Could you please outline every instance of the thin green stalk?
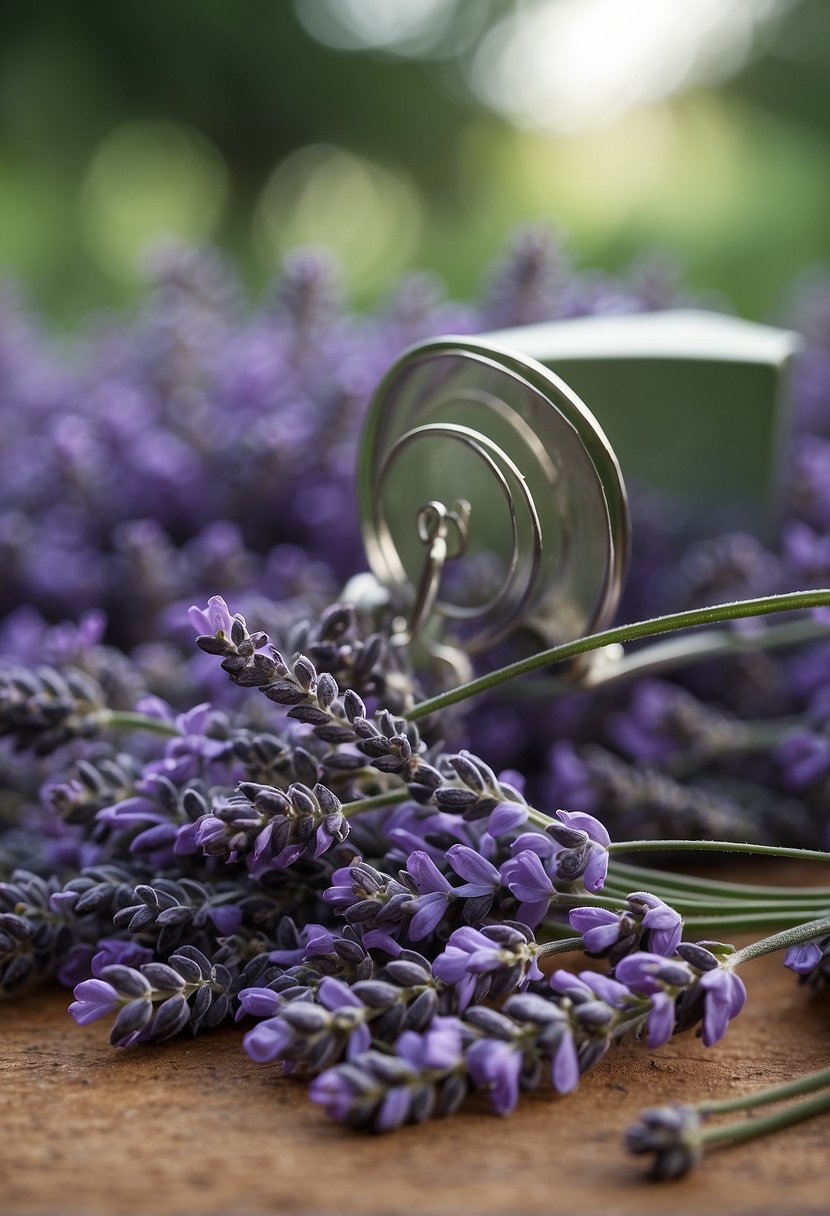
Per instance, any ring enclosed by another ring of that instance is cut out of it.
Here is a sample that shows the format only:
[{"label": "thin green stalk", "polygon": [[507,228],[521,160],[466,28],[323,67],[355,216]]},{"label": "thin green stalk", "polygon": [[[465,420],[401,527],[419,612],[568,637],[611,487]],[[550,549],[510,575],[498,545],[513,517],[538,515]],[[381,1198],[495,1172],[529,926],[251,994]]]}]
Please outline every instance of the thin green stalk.
[{"label": "thin green stalk", "polygon": [[759,1117],[740,1120],[721,1127],[709,1128],[700,1134],[700,1144],[707,1146],[745,1141],[779,1130],[805,1120],[830,1109],[830,1092],[824,1092],[816,1096],[779,1111]]},{"label": "thin green stalk", "polygon": [[639,840],[614,842],[607,847],[610,854],[640,851],[660,852],[679,851],[740,853],[765,856],[771,856],[796,860],[813,860],[830,862],[830,853],[822,851],[737,842],[705,840]]},{"label": "thin green stalk", "polygon": [[[718,657],[727,657],[748,652],[798,646],[827,636],[827,626],[815,620],[800,620],[770,627],[761,632],[749,635],[726,629],[704,630],[688,638],[670,638],[626,655],[612,664],[602,665],[586,674],[582,687],[591,691],[617,684],[668,668],[673,669]],[[573,684],[569,680],[552,678],[545,681],[517,687],[514,694],[524,699],[548,699],[552,696],[573,692]]]},{"label": "thin green stalk", "polygon": [[752,599],[681,612],[613,628],[544,650],[417,704],[408,712],[407,717],[413,721],[529,673],[611,645],[620,644],[675,631],[718,622],[787,611],[811,609],[830,605],[830,589],[820,589]]},{"label": "thin green stalk", "polygon": [[747,1110],[760,1106],[776,1103],[830,1086],[830,1068],[826,1068],[789,1082],[759,1090],[742,1097],[723,1100],[703,1101],[695,1105],[700,1114],[707,1116],[729,1113],[739,1110]]},{"label": "thin green stalk", "polygon": [[632,890],[639,886],[643,889],[651,890],[651,883],[678,889],[716,894],[754,895],[775,898],[786,898],[809,893],[810,897],[830,897],[830,887],[769,887],[758,884],[748,884],[705,878],[633,865],[612,859],[609,868],[609,877],[621,883],[633,882]]},{"label": "thin green stalk", "polygon": [[351,818],[363,813],[401,803],[411,798],[409,791],[405,785],[385,793],[372,796],[342,804],[342,812],[345,818]]},{"label": "thin green stalk", "polygon": [[540,946],[537,955],[538,959],[558,954],[581,951],[583,948],[583,938],[580,936],[572,936],[555,941],[547,942]]},{"label": "thin green stalk", "polygon": [[769,897],[763,888],[748,893],[716,891],[695,891],[652,880],[646,885],[632,885],[614,874],[607,878],[602,892],[626,895],[638,890],[646,890],[670,902],[687,903],[696,906],[711,904],[718,906],[745,906],[757,903],[766,906],[799,906],[814,905],[819,908],[830,907],[830,892],[822,888],[793,888],[785,895],[780,895],[773,891]]},{"label": "thin green stalk", "polygon": [[[810,902],[802,900],[785,903],[760,899],[727,901],[712,899],[691,899],[675,896],[669,891],[657,888],[648,891],[663,900],[687,919],[696,916],[711,916],[720,918],[731,915],[759,915],[768,913],[783,916],[791,912],[798,914],[805,912],[814,917],[830,910],[830,900]],[[603,888],[603,894],[615,899],[622,904],[630,893],[621,888],[606,884]]]},{"label": "thin green stalk", "polygon": [[97,715],[103,726],[107,728],[117,728],[146,731],[171,737],[179,737],[181,733],[174,723],[154,717],[131,711],[117,711],[109,709],[102,709]]},{"label": "thin green stalk", "polygon": [[725,965],[734,969],[753,959],[807,942],[830,933],[830,918],[826,917],[821,919],[808,921],[792,929],[786,930],[752,943],[729,956]]},{"label": "thin green stalk", "polygon": [[743,913],[683,917],[685,928],[738,932],[747,931],[783,923],[797,928],[815,915],[816,909],[794,908],[773,910],[753,914]]}]

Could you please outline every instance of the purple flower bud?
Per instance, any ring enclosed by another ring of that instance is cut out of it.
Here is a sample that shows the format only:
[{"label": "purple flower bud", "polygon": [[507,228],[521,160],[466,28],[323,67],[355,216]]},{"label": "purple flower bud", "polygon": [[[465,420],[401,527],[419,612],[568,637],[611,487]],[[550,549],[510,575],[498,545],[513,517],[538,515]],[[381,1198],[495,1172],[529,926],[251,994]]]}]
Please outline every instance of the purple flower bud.
[{"label": "purple flower bud", "polygon": [[85,1025],[115,1011],[121,1000],[118,992],[112,985],[101,979],[90,979],[78,984],[74,991],[75,1000],[69,1007],[69,1012],[79,1025]]},{"label": "purple flower bud", "polygon": [[243,1047],[251,1059],[257,1063],[269,1063],[279,1058],[294,1040],[294,1031],[277,1016],[262,1022],[244,1036]]},{"label": "purple flower bud", "polygon": [[527,821],[528,809],[525,805],[514,802],[505,802],[499,804],[492,812],[489,817],[487,829],[492,836],[497,837],[513,831]]},{"label": "purple flower bud", "polygon": [[618,941],[620,930],[620,914],[606,909],[591,907],[574,909],[569,912],[569,922],[574,930],[582,935],[585,949],[590,953],[602,954]]},{"label": "purple flower bud", "polygon": [[702,1035],[705,1046],[711,1046],[721,1038],[725,1032],[729,1021],[740,1013],[746,1002],[747,995],[744,983],[733,971],[724,967],[704,973],[699,980],[699,986],[705,995]]},{"label": "purple flower bud", "polygon": [[816,942],[810,942],[791,947],[785,952],[784,965],[799,975],[809,974],[821,961],[823,957],[823,951]]},{"label": "purple flower bud", "polygon": [[233,625],[233,617],[224,599],[220,596],[213,596],[208,601],[207,608],[203,610],[194,605],[189,608],[188,613],[189,620],[199,635],[204,636],[214,635],[230,639]]},{"label": "purple flower bud", "polygon": [[452,845],[445,856],[456,874],[467,881],[464,885],[455,889],[454,894],[463,898],[472,898],[493,893],[501,888],[501,878],[498,870],[475,850],[464,845]]},{"label": "purple flower bud", "polygon": [[269,988],[252,987],[241,991],[238,996],[240,1007],[245,1014],[261,1018],[271,1018],[278,1012],[281,1002],[281,998],[279,994]]},{"label": "purple flower bud", "polygon": [[519,1081],[522,1064],[522,1051],[510,1043],[482,1038],[468,1049],[466,1056],[470,1074],[476,1086],[487,1090],[491,1105],[498,1114],[505,1115],[512,1113],[518,1103]]},{"label": "purple flower bud", "polygon": [[554,887],[537,853],[528,849],[521,852],[501,865],[501,880],[519,902],[517,917],[531,928],[535,928],[544,919],[554,895]]}]

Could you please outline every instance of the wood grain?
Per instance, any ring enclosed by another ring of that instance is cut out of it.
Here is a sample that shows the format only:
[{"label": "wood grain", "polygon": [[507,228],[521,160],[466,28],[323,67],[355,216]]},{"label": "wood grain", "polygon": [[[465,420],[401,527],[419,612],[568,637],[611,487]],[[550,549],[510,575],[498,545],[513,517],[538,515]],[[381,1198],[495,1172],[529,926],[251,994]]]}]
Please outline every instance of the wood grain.
[{"label": "wood grain", "polygon": [[[240,1048],[241,1031],[234,1029],[162,1046],[116,1051],[106,1045],[106,1025],[77,1028],[65,1012],[69,994],[52,989],[0,1007],[0,1072],[3,1102],[0,1117],[0,1173],[4,1216],[152,1213],[156,1216],[288,1213],[509,1215],[594,1212],[609,1216],[708,1213],[826,1213],[830,1115],[749,1145],[712,1153],[690,1179],[661,1186],[644,1181],[641,1164],[621,1148],[622,1131],[645,1105],[717,1095],[732,1096],[827,1065],[830,1045],[830,998],[812,996],[781,967],[780,955],[745,967],[750,1003],[719,1046],[706,1050],[692,1033],[679,1037],[656,1054],[630,1043],[615,1050],[565,1099],[546,1091],[526,1096],[515,1116],[502,1121],[480,1102],[455,1119],[405,1129],[390,1138],[351,1133],[331,1123],[307,1100],[304,1085],[250,1062]],[[813,868],[807,882],[821,878]]]}]

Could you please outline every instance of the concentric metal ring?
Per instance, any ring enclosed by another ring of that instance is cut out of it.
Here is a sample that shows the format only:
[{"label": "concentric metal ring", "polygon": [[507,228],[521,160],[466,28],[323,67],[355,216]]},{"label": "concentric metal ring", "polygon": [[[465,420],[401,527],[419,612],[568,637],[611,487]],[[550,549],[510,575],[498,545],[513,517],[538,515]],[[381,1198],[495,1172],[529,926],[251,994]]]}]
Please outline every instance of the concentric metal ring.
[{"label": "concentric metal ring", "polygon": [[490,645],[523,624],[535,627],[548,642],[564,641],[607,623],[616,606],[627,564],[629,541],[627,500],[619,466],[603,431],[577,396],[546,367],[509,349],[465,338],[443,338],[413,347],[390,370],[373,398],[364,432],[358,468],[358,490],[365,548],[372,571],[402,605],[410,605],[424,554],[415,523],[424,502],[466,499],[471,505],[466,554],[447,566],[435,607],[459,643],[474,651]]}]

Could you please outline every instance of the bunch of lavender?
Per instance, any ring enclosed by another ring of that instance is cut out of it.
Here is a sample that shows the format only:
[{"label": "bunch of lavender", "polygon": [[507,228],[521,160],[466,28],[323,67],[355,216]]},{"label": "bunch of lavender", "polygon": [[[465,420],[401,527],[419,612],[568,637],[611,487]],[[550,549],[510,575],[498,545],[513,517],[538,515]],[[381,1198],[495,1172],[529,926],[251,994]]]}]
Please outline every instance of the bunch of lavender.
[{"label": "bunch of lavender", "polygon": [[[45,684],[63,697],[62,735],[48,739],[51,752],[74,752],[75,776],[44,789],[41,809],[59,820],[54,859],[62,858],[66,874],[48,879],[20,869],[0,886],[0,963],[7,992],[53,972],[76,989],[71,1012],[81,1024],[114,1014],[110,1041],[119,1046],[195,1033],[232,1019],[255,1018],[244,1044],[252,1059],[312,1078],[311,1096],[336,1118],[381,1131],[459,1109],[469,1091],[482,1090],[499,1114],[512,1112],[520,1093],[549,1077],[555,1091],[568,1093],[622,1035],[642,1037],[650,1050],[696,1025],[707,1047],[718,1041],[747,998],[737,970],[749,958],[787,947],[787,963],[800,972],[821,974],[830,926],[830,893],[752,892],[718,881],[696,882],[622,863],[616,855],[654,847],[695,848],[695,841],[613,841],[601,819],[584,811],[543,812],[526,801],[518,774],[500,774],[467,749],[452,753],[423,737],[416,722],[434,723],[441,709],[516,674],[510,666],[394,713],[383,704],[385,643],[379,633],[330,650],[345,686],[301,652],[287,658],[218,596],[190,610],[199,649],[219,663],[233,685],[258,692],[257,707],[232,715],[202,706],[176,717],[157,700],[144,698],[130,711],[110,710],[99,687]],[[42,749],[42,695],[12,669],[3,727],[21,749]],[[724,619],[828,602],[829,592],[763,598],[714,612]],[[684,933],[767,926],[780,931],[739,951],[716,942],[684,940]],[[118,729],[142,734],[144,754],[133,759],[84,754]],[[548,979],[539,964],[548,955],[577,951],[608,962],[607,972],[556,970]],[[330,608],[308,639],[349,638],[355,616],[343,605]],[[538,666],[594,648],[607,639],[602,634],[539,655]],[[631,627],[641,635],[699,622],[700,612]],[[657,1171],[668,1176],[691,1164],[697,1151],[673,1150]],[[251,737],[260,704],[270,705],[271,734]],[[707,848],[792,853],[708,840]],[[630,1142],[653,1148],[658,1132]]]},{"label": "bunch of lavender", "polygon": [[[10,570],[0,658],[0,733],[7,738],[0,817],[0,990],[11,993],[54,975],[75,989],[78,1022],[114,1015],[112,1042],[123,1046],[256,1018],[244,1041],[252,1058],[312,1077],[312,1097],[337,1118],[382,1130],[457,1110],[470,1090],[483,1090],[500,1114],[546,1076],[564,1093],[623,1035],[639,1036],[650,1050],[694,1026],[713,1045],[746,999],[737,968],[757,954],[787,948],[787,963],[819,988],[826,975],[829,892],[743,887],[635,866],[618,858],[636,850],[701,848],[827,858],[806,846],[819,843],[829,817],[824,671],[830,651],[820,619],[712,633],[712,652],[722,660],[698,671],[533,703],[475,695],[608,644],[780,610],[826,607],[828,592],[771,595],[792,583],[825,583],[821,541],[830,500],[822,480],[822,326],[815,321],[799,378],[800,421],[788,515],[774,551],[748,535],[690,542],[661,504],[644,506],[636,586],[661,586],[669,617],[607,631],[482,674],[465,687],[436,689],[429,671],[414,671],[383,604],[326,604],[360,561],[351,482],[353,448],[368,392],[401,346],[434,332],[669,305],[679,294],[647,274],[628,287],[572,271],[542,233],[528,233],[495,272],[478,309],[448,306],[424,280],[405,285],[382,317],[359,321],[343,312],[327,267],[311,255],[296,256],[259,314],[248,317],[219,262],[178,250],[155,263],[156,287],[135,325],[98,329],[68,373],[31,321],[11,307],[0,353],[1,409],[9,408],[9,479],[0,481],[0,545]],[[700,1109],[692,1116],[649,1115],[630,1145],[657,1153],[659,1174],[682,1173],[707,1142]],[[245,617],[217,597],[190,612],[199,651],[185,645],[183,603],[216,588],[239,592]],[[606,971],[543,972],[543,958],[568,951],[606,960]],[[777,930],[738,952],[709,935]],[[758,720],[745,711],[761,689],[771,711]],[[747,603],[699,611],[694,605],[750,595]],[[821,317],[821,294],[815,287],[808,317]],[[78,624],[44,624],[68,612]]]}]

